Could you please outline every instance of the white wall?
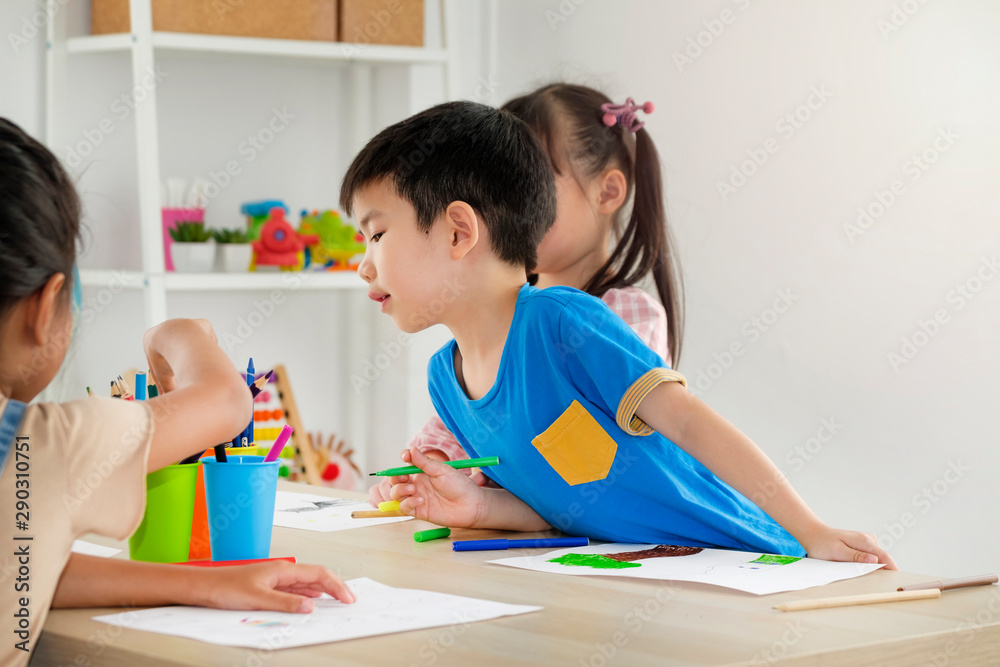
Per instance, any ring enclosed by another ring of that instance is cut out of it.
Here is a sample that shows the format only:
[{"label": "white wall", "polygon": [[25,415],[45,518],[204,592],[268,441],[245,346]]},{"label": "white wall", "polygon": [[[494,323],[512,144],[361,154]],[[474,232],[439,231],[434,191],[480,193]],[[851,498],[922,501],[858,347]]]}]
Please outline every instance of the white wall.
[{"label": "white wall", "polygon": [[[803,3],[726,0],[676,2],[591,0],[514,1],[500,3],[501,99],[560,78],[603,88],[617,101],[628,95],[658,105],[646,124],[660,151],[665,174],[669,222],[679,242],[689,310],[681,369],[704,399],[755,439],[820,515],[833,525],[870,531],[882,536],[903,569],[947,576],[996,571],[1000,565],[997,496],[1000,449],[995,421],[1000,354],[1000,277],[983,263],[1000,255],[1000,39],[1000,7],[988,1]],[[725,201],[716,186],[770,138],[778,149]],[[896,179],[904,189],[883,215],[851,240],[844,229]],[[958,137],[919,178],[905,166],[949,129]],[[775,123],[807,102],[814,88],[829,94],[793,133]],[[912,358],[893,365],[888,356],[915,336],[923,344]],[[937,314],[948,320],[926,341],[918,325]],[[678,68],[673,55],[688,48],[689,39],[706,43]],[[768,311],[781,291],[795,299],[783,315]],[[915,14],[897,14],[898,30],[879,30],[903,4]],[[954,291],[961,284],[979,291],[968,301]],[[741,356],[726,356],[732,344],[741,343]],[[765,332],[752,318],[770,321]]]}]

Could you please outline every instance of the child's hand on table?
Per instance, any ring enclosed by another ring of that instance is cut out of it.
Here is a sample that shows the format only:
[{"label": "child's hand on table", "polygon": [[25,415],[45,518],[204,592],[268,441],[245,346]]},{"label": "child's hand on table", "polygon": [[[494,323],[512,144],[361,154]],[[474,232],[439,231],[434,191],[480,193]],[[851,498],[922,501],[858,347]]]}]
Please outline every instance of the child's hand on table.
[{"label": "child's hand on table", "polygon": [[326,593],[345,603],[353,603],[357,598],[343,581],[323,566],[291,563],[285,560],[247,565],[213,568],[192,568],[208,578],[203,587],[205,599],[200,601],[204,606],[225,609],[252,610],[272,610],[293,613],[307,613],[313,610],[314,604],[311,599]]},{"label": "child's hand on table", "polygon": [[876,537],[872,534],[854,531],[835,529],[824,525],[811,537],[801,542],[807,553],[808,557],[832,561],[867,563],[884,563],[887,570],[898,570],[898,566],[889,554],[879,545]]},{"label": "child's hand on table", "polygon": [[[390,478],[390,500],[400,500],[400,510],[414,517],[444,526],[457,527],[473,527],[484,514],[486,500],[484,490],[462,472],[429,457],[414,448],[403,452],[403,460],[420,468],[424,473]],[[370,491],[373,495],[381,484]]]}]

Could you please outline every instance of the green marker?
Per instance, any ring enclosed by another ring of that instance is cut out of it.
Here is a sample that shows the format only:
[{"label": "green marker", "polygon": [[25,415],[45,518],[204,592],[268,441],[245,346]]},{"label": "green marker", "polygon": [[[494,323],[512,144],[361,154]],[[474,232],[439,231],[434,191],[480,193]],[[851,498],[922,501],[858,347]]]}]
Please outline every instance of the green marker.
[{"label": "green marker", "polygon": [[451,533],[450,528],[444,527],[423,531],[418,531],[413,534],[413,538],[415,542],[422,542],[449,537]]},{"label": "green marker", "polygon": [[[445,461],[444,463],[449,466],[456,469],[466,469],[470,468],[491,466],[499,464],[499,457],[487,457],[481,458],[452,461]],[[371,473],[368,476],[398,476],[422,473],[421,469],[415,466],[406,466],[402,467],[392,468],[377,472]]]}]

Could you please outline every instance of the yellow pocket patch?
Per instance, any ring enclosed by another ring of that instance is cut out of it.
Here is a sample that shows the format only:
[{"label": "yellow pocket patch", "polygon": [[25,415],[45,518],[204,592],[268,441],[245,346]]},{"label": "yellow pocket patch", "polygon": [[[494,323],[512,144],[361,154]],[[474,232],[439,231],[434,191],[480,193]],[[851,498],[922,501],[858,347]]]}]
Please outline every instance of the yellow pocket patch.
[{"label": "yellow pocket patch", "polygon": [[610,471],[617,449],[617,444],[580,403],[574,400],[571,404],[550,427],[533,439],[532,443],[553,469],[571,486],[605,479]]}]

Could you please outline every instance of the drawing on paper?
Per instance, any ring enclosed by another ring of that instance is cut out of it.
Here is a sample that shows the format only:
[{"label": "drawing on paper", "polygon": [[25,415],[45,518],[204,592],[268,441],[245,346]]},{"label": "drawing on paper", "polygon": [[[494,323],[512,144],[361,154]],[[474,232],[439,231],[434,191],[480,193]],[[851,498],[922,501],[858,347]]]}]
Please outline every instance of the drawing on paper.
[{"label": "drawing on paper", "polygon": [[642,564],[634,561],[656,558],[689,556],[701,552],[702,548],[697,547],[670,545],[658,545],[649,549],[616,553],[600,554],[587,554],[569,553],[547,561],[568,566],[582,566],[600,569],[622,569],[640,567]]}]

